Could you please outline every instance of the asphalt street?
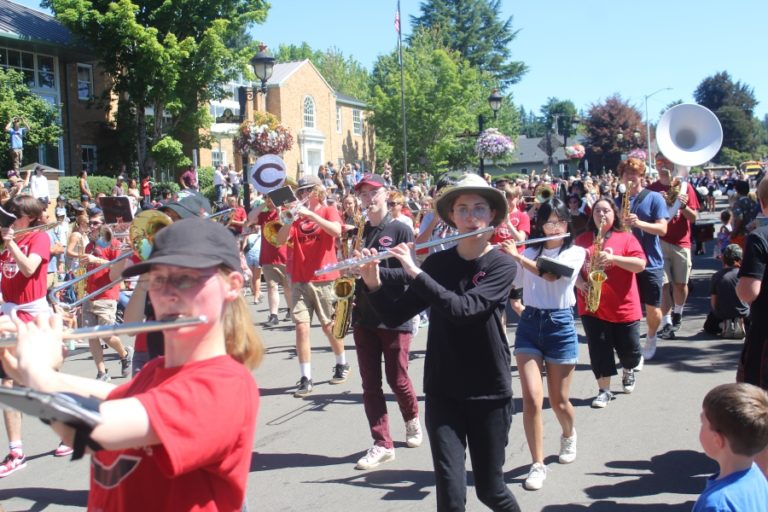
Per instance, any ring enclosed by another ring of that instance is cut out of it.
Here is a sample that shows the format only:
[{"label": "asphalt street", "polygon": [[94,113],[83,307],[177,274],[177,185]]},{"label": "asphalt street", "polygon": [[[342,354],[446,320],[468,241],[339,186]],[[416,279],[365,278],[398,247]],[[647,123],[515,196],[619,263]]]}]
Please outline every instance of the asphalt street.
[{"label": "asphalt street", "polygon": [[[512,367],[516,412],[509,438],[504,476],[524,511],[689,511],[716,465],[703,454],[697,441],[702,397],[712,386],[734,380],[741,340],[710,339],[700,331],[708,308],[709,275],[720,264],[711,258],[712,243],[707,244],[708,255],[695,257],[691,293],[677,340],[661,341],[655,359],[646,363],[633,394],[623,394],[619,377],[612,384],[617,398],[604,410],[589,407],[597,391],[583,337],[572,393],[579,439],[577,460],[568,466],[557,463],[560,430],[551,410],[545,405],[545,451],[549,474],[542,490],[528,492],[521,487],[531,461],[523,432],[519,381],[516,369]],[[314,392],[305,399],[292,398],[298,374],[292,325],[283,321],[277,328],[261,330],[268,351],[262,366],[254,372],[262,398],[248,484],[248,508],[252,511],[422,511],[435,509],[434,482],[427,438],[420,448],[410,449],[405,446],[405,430],[392,394],[387,394],[392,434],[396,442],[396,459],[370,471],[355,471],[354,463],[372,444],[363,410],[360,380],[351,335],[345,340],[352,371],[346,384],[329,385],[334,358],[318,326],[312,327]],[[50,429],[34,418],[24,418],[24,439],[28,467],[0,481],[0,502],[7,511],[34,511],[85,510],[88,490],[88,459],[72,462],[52,456],[57,440]],[[426,332],[423,328],[414,339],[410,372],[417,389],[421,393]],[[96,373],[89,353],[79,350],[65,362],[63,371],[93,377]],[[475,496],[469,472],[467,510],[485,510]],[[255,324],[267,319],[266,305],[251,306]],[[107,352],[109,372],[119,374],[117,355]],[[513,321],[508,329],[511,342],[514,338],[515,326]]]}]

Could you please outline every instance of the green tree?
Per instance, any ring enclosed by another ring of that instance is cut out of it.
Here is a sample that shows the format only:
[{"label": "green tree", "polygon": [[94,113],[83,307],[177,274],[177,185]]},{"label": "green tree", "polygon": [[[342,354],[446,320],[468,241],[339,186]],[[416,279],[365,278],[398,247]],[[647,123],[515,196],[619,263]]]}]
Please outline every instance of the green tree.
[{"label": "green tree", "polygon": [[[56,108],[31,92],[25,83],[24,75],[11,69],[6,70],[0,67],[0,126],[4,128],[15,117],[22,117],[30,128],[24,139],[24,163],[36,160],[36,148],[42,145],[56,145],[62,133],[61,128],[58,123],[58,112]],[[0,140],[0,169],[6,170],[11,168],[10,149],[10,139],[3,129],[4,133]]]},{"label": "green tree", "polygon": [[[641,113],[635,108],[622,99],[618,93],[606,99],[604,103],[591,105],[584,121],[584,127],[586,138],[585,146],[590,169],[605,170],[615,170],[621,159],[621,155],[626,153],[634,147],[645,148],[646,144],[645,132]],[[636,131],[640,137],[635,140],[633,136]],[[621,141],[617,136],[620,132],[623,137]]]},{"label": "green tree", "polygon": [[[207,144],[198,133],[211,122],[207,105],[210,100],[225,97],[224,85],[244,70],[247,59],[255,53],[254,45],[247,45],[244,34],[250,25],[264,21],[269,5],[265,0],[212,0],[204,2],[189,0],[168,1],[162,0],[89,0],[45,0],[44,5],[50,7],[58,19],[89,46],[113,81],[113,92],[119,97],[119,108],[130,112],[117,112],[118,130],[133,132],[140,170],[147,171],[153,164],[150,148],[165,134],[188,141],[194,146]],[[241,48],[231,49],[227,44],[238,44]]]},{"label": "green tree", "polygon": [[517,35],[517,31],[512,29],[512,16],[503,21],[501,14],[500,0],[425,0],[420,5],[421,15],[410,17],[415,35],[418,28],[430,29],[440,44],[456,51],[474,67],[487,73],[504,89],[520,80],[528,68],[523,62],[511,60],[510,46]]},{"label": "green tree", "polygon": [[694,98],[697,103],[708,108],[714,112],[725,106],[730,106],[738,108],[743,111],[750,117],[752,117],[754,109],[757,104],[754,94],[753,88],[739,81],[734,82],[728,72],[722,71],[710,77],[705,78],[698,86],[694,93]]},{"label": "green tree", "polygon": [[[441,45],[430,31],[418,30],[403,51],[404,82],[408,139],[408,167],[410,172],[419,171],[436,172],[441,170],[476,165],[477,161],[473,151],[474,137],[459,134],[477,132],[477,114],[483,114],[486,120],[486,127],[496,126],[513,138],[519,129],[518,111],[508,97],[503,103],[498,119],[494,121],[487,99],[490,92],[484,85],[490,78],[471,66],[459,53]],[[393,53],[379,57],[373,68],[371,102],[374,112],[370,122],[376,127],[378,159],[390,158],[397,175],[403,171],[402,146],[402,123],[400,96],[400,77],[397,52]]]}]

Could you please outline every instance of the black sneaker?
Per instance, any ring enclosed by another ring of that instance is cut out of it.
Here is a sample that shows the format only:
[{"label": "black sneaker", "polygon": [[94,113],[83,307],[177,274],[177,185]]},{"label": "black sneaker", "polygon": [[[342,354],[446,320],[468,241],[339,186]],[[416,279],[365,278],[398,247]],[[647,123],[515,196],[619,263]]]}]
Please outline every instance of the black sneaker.
[{"label": "black sneaker", "polygon": [[673,313],[672,316],[672,330],[675,332],[679,330],[681,326],[682,314],[678,313]]},{"label": "black sneaker", "polygon": [[633,369],[624,369],[623,372],[622,383],[624,392],[628,394],[632,393],[634,390],[636,381],[634,371]]},{"label": "black sneaker", "polygon": [[675,330],[672,324],[665,324],[661,331],[659,331],[657,337],[661,339],[670,340],[675,339]]},{"label": "black sneaker", "polygon": [[264,327],[271,327],[276,326],[279,324],[279,320],[276,314],[270,314],[266,322],[262,323]]},{"label": "black sneaker", "polygon": [[285,316],[283,319],[283,321],[289,322],[292,321],[292,316],[290,311],[291,310],[287,311]]},{"label": "black sneaker", "polygon": [[111,378],[108,372],[108,370],[105,370],[105,372],[97,372],[96,380],[102,381],[105,382],[110,382]]},{"label": "black sneaker", "polygon": [[347,379],[350,369],[349,364],[336,364],[333,369],[333,375],[330,380],[330,384],[339,384],[344,383]]},{"label": "black sneaker", "polygon": [[301,377],[300,381],[297,383],[298,387],[293,396],[297,398],[302,398],[308,395],[312,392],[312,380],[305,377]]},{"label": "black sneaker", "polygon": [[126,346],[126,356],[120,359],[121,369],[121,373],[122,377],[128,377],[131,373],[132,362],[134,354],[134,348],[130,346]]}]

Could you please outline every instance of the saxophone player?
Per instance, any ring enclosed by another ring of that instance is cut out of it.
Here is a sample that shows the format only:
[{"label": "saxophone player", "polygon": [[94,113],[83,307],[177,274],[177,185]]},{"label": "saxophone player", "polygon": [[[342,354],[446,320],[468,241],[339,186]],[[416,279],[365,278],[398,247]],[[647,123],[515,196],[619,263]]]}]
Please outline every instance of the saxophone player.
[{"label": "saxophone player", "polygon": [[[363,388],[363,404],[374,444],[357,463],[356,468],[362,470],[370,469],[395,458],[394,445],[390,433],[387,409],[382,383],[381,361],[384,360],[384,374],[397,400],[402,418],[405,424],[406,443],[409,448],[418,447],[422,441],[422,435],[417,398],[412,382],[408,374],[409,351],[414,327],[413,319],[407,320],[398,326],[386,327],[369,301],[367,288],[358,281],[353,312],[353,335]],[[361,238],[362,248],[371,249],[381,252],[400,244],[414,242],[413,230],[403,223],[395,220],[387,208],[387,193],[384,178],[375,174],[367,174],[355,185],[355,191],[368,215]],[[384,285],[388,292],[398,296],[403,293],[405,279],[401,281],[391,281]],[[381,262],[382,268],[401,268],[400,262],[394,257]]]},{"label": "saxophone player", "polygon": [[[631,393],[635,386],[635,369],[641,361],[639,326],[642,316],[639,293],[635,275],[644,270],[646,263],[645,253],[637,240],[632,234],[623,231],[621,218],[617,213],[616,205],[609,199],[601,198],[593,205],[592,214],[588,222],[587,231],[575,239],[575,244],[588,250],[586,272],[580,273],[575,286],[581,291],[577,295],[577,303],[588,344],[591,368],[598,384],[598,393],[591,406],[604,409],[613,397],[610,387],[611,376],[617,375],[614,350],[618,356],[623,368],[622,384],[625,393]],[[607,277],[602,283],[597,306],[587,303],[591,285],[588,274],[595,271],[604,271]]]},{"label": "saxophone player", "polygon": [[664,261],[659,238],[666,235],[669,215],[666,203],[662,195],[644,188],[646,167],[644,161],[634,158],[629,158],[619,164],[618,171],[619,178],[626,184],[629,197],[627,212],[622,211],[622,223],[631,227],[634,235],[638,240],[646,256],[646,268],[636,275],[641,302],[645,305],[647,328],[647,337],[642,356],[649,361],[656,353],[656,336],[662,320],[661,304],[664,275]]}]

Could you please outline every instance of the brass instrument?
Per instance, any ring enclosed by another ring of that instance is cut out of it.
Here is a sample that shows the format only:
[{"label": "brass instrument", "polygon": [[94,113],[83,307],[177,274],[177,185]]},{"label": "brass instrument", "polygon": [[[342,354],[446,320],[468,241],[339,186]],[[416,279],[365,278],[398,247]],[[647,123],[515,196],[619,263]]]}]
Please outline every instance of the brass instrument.
[{"label": "brass instrument", "polygon": [[[338,278],[334,282],[334,292],[337,298],[335,306],[334,319],[332,330],[333,336],[337,339],[343,339],[349,329],[351,323],[352,315],[351,301],[354,295],[356,278],[351,276],[343,276]],[[364,215],[361,213],[357,222],[357,232],[351,248],[348,248],[346,241],[342,240],[342,258],[347,259],[350,253],[360,249],[366,220]]]},{"label": "brass instrument", "polygon": [[634,183],[630,182],[630,183],[625,184],[625,191],[622,197],[622,201],[620,214],[622,221],[622,228],[624,232],[631,232],[631,227],[628,222],[628,218],[631,212],[630,209],[630,200],[631,192],[634,187]]},{"label": "brass instrument", "polygon": [[290,225],[296,220],[299,210],[306,205],[309,200],[309,196],[294,205],[290,208],[286,208],[281,210],[279,214],[280,223],[284,225]]},{"label": "brass instrument", "polygon": [[278,231],[282,228],[282,224],[277,220],[272,220],[265,224],[262,231],[262,235],[266,241],[275,247],[279,247],[282,245],[278,243]]},{"label": "brass instrument", "polygon": [[599,307],[600,302],[602,285],[608,279],[603,266],[598,264],[600,253],[603,249],[605,237],[603,230],[605,223],[605,218],[602,218],[593,242],[587,275],[588,279],[588,290],[585,299],[586,310],[590,312],[596,312]]},{"label": "brass instrument", "polygon": [[72,286],[78,287],[85,286],[85,282],[88,277],[110,267],[123,260],[135,255],[142,260],[146,260],[150,255],[154,238],[159,230],[169,225],[173,222],[169,216],[157,210],[144,210],[134,218],[130,226],[129,233],[131,251],[122,254],[115,259],[86,272],[83,265],[83,273],[70,280],[51,288],[48,295],[50,300],[53,304],[66,309],[72,309],[120,283],[123,279],[119,278],[91,293],[83,296],[79,296],[75,302],[67,304],[62,302],[57,296],[59,292]]},{"label": "brass instrument", "polygon": [[682,182],[680,177],[676,176],[676,177],[672,179],[669,190],[667,191],[666,198],[666,203],[668,207],[672,207],[675,203],[681,191]]},{"label": "brass instrument", "polygon": [[541,183],[535,188],[534,192],[535,202],[538,203],[543,203],[550,200],[554,197],[554,192],[549,184],[545,183]]},{"label": "brass instrument", "polygon": [[45,231],[56,228],[59,224],[58,222],[50,223],[14,230],[14,238],[18,235],[25,234],[29,232],[38,231],[38,230]]},{"label": "brass instrument", "polygon": [[[207,317],[203,316],[195,317],[180,317],[172,320],[154,321],[148,321],[108,326],[108,325],[87,327],[65,331],[62,335],[62,340],[72,340],[111,336],[116,335],[135,335],[140,333],[158,331],[168,329],[176,329],[208,323]],[[16,335],[8,335],[6,336],[0,336],[0,348],[14,347],[18,341]]]}]

